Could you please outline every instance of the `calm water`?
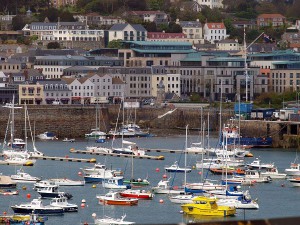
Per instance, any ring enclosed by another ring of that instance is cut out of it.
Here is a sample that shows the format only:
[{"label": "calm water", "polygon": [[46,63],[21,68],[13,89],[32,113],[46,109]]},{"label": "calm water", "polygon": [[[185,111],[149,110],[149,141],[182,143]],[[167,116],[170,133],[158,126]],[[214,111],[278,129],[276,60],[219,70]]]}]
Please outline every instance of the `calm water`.
[{"label": "calm water", "polygon": [[[187,222],[192,220],[189,218],[185,218],[180,212],[180,205],[170,203],[166,195],[156,195],[153,200],[147,201],[140,200],[138,206],[129,207],[123,206],[102,206],[97,203],[96,194],[103,194],[107,192],[98,184],[96,188],[92,188],[92,184],[87,184],[83,187],[61,187],[60,190],[71,193],[74,197],[70,202],[80,205],[82,199],[86,199],[86,208],[80,208],[78,213],[67,213],[63,216],[50,216],[47,224],[81,224],[85,222],[92,224],[93,220],[91,214],[95,213],[100,216],[104,214],[114,217],[120,217],[125,213],[127,221],[134,221],[138,224],[155,224]],[[253,198],[258,198],[260,210],[237,210],[237,216],[225,219],[232,220],[271,218],[295,216],[299,216],[300,188],[293,188],[288,181],[282,180],[275,180],[271,183],[267,184],[260,184],[250,187],[250,192]],[[81,158],[96,158],[98,162],[105,163],[108,167],[119,168],[125,171],[125,177],[131,177],[131,159],[112,157],[82,155],[69,153],[69,148],[83,149],[88,145],[92,145],[84,140],[73,143],[66,143],[59,141],[37,142],[36,145],[39,150],[50,156],[65,156]],[[34,167],[25,167],[24,170],[34,176],[41,176],[44,178],[61,178],[65,177],[76,180],[81,179],[78,175],[80,168],[91,165],[86,163],[51,161],[46,161],[38,160]],[[171,154],[163,153],[165,157],[164,161],[137,159],[134,160],[134,177],[148,178],[152,185],[155,187],[164,174],[163,167],[171,164],[178,160],[183,167],[185,157],[181,154]],[[281,172],[290,165],[290,162],[294,161],[296,155],[295,151],[282,151],[279,149],[253,149],[252,152],[255,157],[259,157],[265,162],[275,162],[275,164]],[[162,138],[158,137],[149,138],[129,139],[135,142],[141,147],[156,148],[179,149],[184,149],[185,143],[185,136],[177,136],[175,137],[166,137]],[[31,199],[39,197],[38,193],[32,190],[33,184],[21,184],[17,186],[20,191],[20,196],[0,196],[0,212],[4,212],[13,213],[9,206],[30,201],[26,197],[29,192],[31,195]],[[13,166],[5,166],[1,165],[0,170],[4,175],[15,174],[18,168]],[[200,181],[200,176],[197,170],[193,170],[187,177],[187,182],[195,182]],[[197,155],[187,155],[187,164],[191,166],[195,164],[196,160],[200,160],[201,156]],[[182,185],[184,177],[184,174],[177,175],[174,180],[174,185]],[[188,143],[199,142],[198,136],[193,136],[188,139]],[[220,176],[209,174],[209,178],[220,179]],[[161,155],[161,153],[147,153],[150,155]],[[117,140],[115,146],[120,145],[120,140]],[[212,146],[217,142],[214,139],[211,144]],[[23,185],[27,187],[27,190],[22,190]],[[160,168],[160,172],[156,172],[156,168]],[[159,203],[162,198],[165,203]],[[251,158],[246,161],[251,162]],[[44,200],[46,204],[49,201]]]}]

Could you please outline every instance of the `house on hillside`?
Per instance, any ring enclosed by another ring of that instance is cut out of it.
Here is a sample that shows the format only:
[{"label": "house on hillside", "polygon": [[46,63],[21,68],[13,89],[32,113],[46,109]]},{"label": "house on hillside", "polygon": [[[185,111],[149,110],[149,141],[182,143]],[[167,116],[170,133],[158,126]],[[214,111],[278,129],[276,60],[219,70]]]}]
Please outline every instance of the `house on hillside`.
[{"label": "house on hillside", "polygon": [[145,41],[147,38],[147,31],[142,25],[138,24],[130,24],[126,23],[128,24],[116,24],[111,27],[108,32],[109,34],[109,41],[115,40],[130,41]]},{"label": "house on hillside", "polygon": [[225,26],[223,22],[221,23],[206,23],[203,28],[204,38],[204,40],[206,40],[212,43],[214,43],[227,38],[230,35],[227,35],[226,27]]},{"label": "house on hillside", "polygon": [[257,26],[260,27],[271,26],[275,27],[282,26],[286,23],[286,17],[280,14],[260,14],[257,18]]}]

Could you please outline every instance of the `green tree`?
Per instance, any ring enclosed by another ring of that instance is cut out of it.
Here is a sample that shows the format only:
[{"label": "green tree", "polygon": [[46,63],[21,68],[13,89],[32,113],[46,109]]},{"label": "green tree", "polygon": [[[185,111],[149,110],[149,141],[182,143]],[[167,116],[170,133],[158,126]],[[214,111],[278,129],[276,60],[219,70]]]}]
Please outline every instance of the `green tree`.
[{"label": "green tree", "polygon": [[47,49],[60,49],[60,44],[57,42],[49,42],[47,45]]},{"label": "green tree", "polygon": [[162,10],[164,7],[164,2],[166,1],[162,0],[150,0],[148,1],[149,9],[152,10]]},{"label": "green tree", "polygon": [[121,49],[122,47],[122,40],[118,39],[120,40],[113,40],[109,42],[107,47],[110,48],[114,48]]},{"label": "green tree", "polygon": [[20,15],[15,16],[12,20],[12,28],[14,31],[21,30],[23,29],[26,24],[25,19],[24,21],[24,16]]}]

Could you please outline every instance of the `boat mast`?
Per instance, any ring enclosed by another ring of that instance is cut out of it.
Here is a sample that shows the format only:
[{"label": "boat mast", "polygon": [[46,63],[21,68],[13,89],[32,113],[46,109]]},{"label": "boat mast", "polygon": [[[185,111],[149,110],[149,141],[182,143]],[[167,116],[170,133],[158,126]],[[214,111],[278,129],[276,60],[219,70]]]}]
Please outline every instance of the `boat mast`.
[{"label": "boat mast", "polygon": [[14,105],[15,95],[13,95],[13,97],[11,107],[12,114],[11,127],[11,147],[12,149],[14,138]]},{"label": "boat mast", "polygon": [[186,125],[186,131],[185,146],[185,160],[184,164],[185,162],[184,175],[184,187],[186,187],[186,171],[187,157],[187,139],[188,125]]},{"label": "boat mast", "polygon": [[25,142],[25,151],[26,153],[28,149],[27,146],[27,141],[28,143],[27,136],[27,105],[25,100],[24,107],[24,121],[25,119],[24,128]]}]

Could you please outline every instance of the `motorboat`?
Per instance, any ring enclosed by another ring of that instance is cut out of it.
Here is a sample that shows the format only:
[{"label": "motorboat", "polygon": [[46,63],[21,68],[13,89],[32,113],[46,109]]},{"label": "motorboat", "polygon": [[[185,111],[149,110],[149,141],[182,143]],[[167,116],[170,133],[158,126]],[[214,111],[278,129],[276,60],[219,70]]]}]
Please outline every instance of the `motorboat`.
[{"label": "motorboat", "polygon": [[18,170],[16,175],[11,175],[11,179],[16,182],[19,183],[35,183],[41,181],[41,178],[32,176],[30,174],[26,173],[22,170]]},{"label": "motorboat", "polygon": [[50,200],[50,205],[52,206],[59,207],[63,208],[64,212],[77,212],[78,210],[78,205],[69,203],[68,202],[66,197],[59,197],[57,198],[52,198],[51,202]]},{"label": "motorboat", "polygon": [[285,173],[289,176],[300,176],[300,164],[295,163],[291,163],[290,168],[285,169]]},{"label": "motorboat", "polygon": [[143,179],[140,178],[136,179],[124,179],[123,182],[125,184],[129,184],[133,187],[135,187],[146,186],[150,184],[150,183],[147,179]]},{"label": "motorboat", "polygon": [[85,138],[99,138],[99,136],[105,136],[106,138],[106,133],[101,131],[98,129],[92,129],[90,133],[85,134]]},{"label": "motorboat", "polygon": [[123,181],[123,177],[113,177],[109,179],[104,179],[102,182],[102,184],[104,188],[113,189],[131,189],[131,185],[128,184],[124,184]]},{"label": "motorboat", "polygon": [[106,141],[106,135],[101,135],[94,141],[97,143],[105,143]]},{"label": "motorboat", "polygon": [[126,190],[125,190],[121,192],[120,191],[120,196],[130,198],[134,198],[148,200],[152,199],[154,195],[151,192],[143,190],[136,190],[128,189]]},{"label": "motorboat", "polygon": [[[97,225],[128,225],[135,224],[135,222],[124,221],[124,220],[126,216],[127,215],[123,215],[120,219],[110,218],[112,217],[105,216],[101,218],[96,218],[94,220],[94,224]],[[94,216],[96,217],[96,215]]]},{"label": "motorboat", "polygon": [[184,193],[184,190],[182,189],[180,189],[176,186],[173,187],[169,185],[169,179],[167,180],[160,180],[157,186],[153,187],[152,188],[152,192],[156,194],[177,194]]},{"label": "motorboat", "polygon": [[190,215],[213,216],[218,216],[223,217],[230,216],[234,216],[236,212],[236,208],[235,207],[225,206],[219,206],[217,203],[216,199],[211,198],[202,196],[198,196],[194,198],[193,199],[193,203],[190,203],[181,205],[184,214]]},{"label": "motorboat", "polygon": [[288,179],[292,184],[292,186],[296,187],[300,187],[300,177],[296,177]]},{"label": "motorboat", "polygon": [[287,175],[288,174],[283,173],[279,173],[278,169],[275,167],[271,168],[267,168],[266,171],[262,171],[261,174],[262,177],[269,177],[273,179],[285,179]]},{"label": "motorboat", "polygon": [[247,165],[249,169],[259,169],[259,170],[263,169],[272,168],[274,167],[274,163],[262,163],[260,159],[256,158],[252,163],[248,164]]},{"label": "motorboat", "polygon": [[14,212],[14,213],[23,214],[29,214],[33,213],[41,215],[63,215],[64,213],[64,212],[63,208],[49,205],[43,205],[43,203],[41,199],[34,199],[29,203],[22,203],[18,205],[14,205],[12,206],[11,207]]},{"label": "motorboat", "polygon": [[202,147],[201,146],[202,143],[200,142],[198,143],[192,143],[190,147],[186,148],[186,152],[191,153],[200,153],[198,154],[202,153],[205,154],[206,152],[206,150]]},{"label": "motorboat", "polygon": [[66,178],[58,178],[54,179],[49,179],[50,182],[52,182],[57,185],[62,186],[83,186],[85,185],[85,181],[77,180],[73,180]]},{"label": "motorboat", "polygon": [[60,187],[53,182],[49,180],[42,180],[38,182],[37,182],[34,184],[34,188],[35,190],[40,189],[42,189],[50,186],[51,187],[59,188],[57,187]]},{"label": "motorboat", "polygon": [[234,176],[230,177],[226,179],[222,179],[222,184],[226,185],[225,184],[227,183],[229,185],[235,185],[250,186],[255,184],[256,183],[255,180],[246,179],[244,176]]},{"label": "motorboat", "polygon": [[17,184],[16,182],[12,180],[10,176],[7,176],[0,174],[0,187],[1,189],[5,189],[16,188]]},{"label": "motorboat", "polygon": [[68,139],[70,138],[65,138],[61,141],[66,142],[71,142],[71,143],[75,142],[75,139],[74,138]]},{"label": "motorboat", "polygon": [[170,172],[183,173],[189,173],[193,170],[190,168],[183,168],[179,167],[178,163],[176,160],[174,164],[170,166],[166,166],[165,169],[166,172]]},{"label": "motorboat", "polygon": [[124,198],[120,196],[119,192],[110,192],[104,195],[97,195],[97,198],[99,202],[99,204],[110,205],[123,205],[130,206],[137,205],[138,203],[138,199],[136,198]]},{"label": "motorboat", "polygon": [[73,196],[71,194],[64,192],[58,191],[58,186],[56,185],[52,185],[54,186],[50,186],[43,188],[38,188],[37,191],[41,196],[43,198],[49,198],[62,197],[66,197],[67,199],[71,199]]},{"label": "motorboat", "polygon": [[88,146],[86,147],[86,151],[87,151],[95,153],[111,153],[111,149],[105,147],[99,146]]},{"label": "motorboat", "polygon": [[137,147],[136,143],[123,140],[122,143],[124,145],[126,145],[119,148],[114,148],[112,149],[112,153],[119,154],[134,155],[139,156],[143,156],[145,155],[145,151],[138,148],[138,145]]},{"label": "motorboat", "polygon": [[12,142],[8,142],[7,145],[8,147],[12,147],[14,149],[24,149],[26,144],[26,143],[23,139],[19,138],[14,138],[12,144],[10,143]]},{"label": "motorboat", "polygon": [[268,183],[272,181],[272,178],[269,176],[266,177],[261,175],[261,172],[257,170],[246,170],[245,173],[244,178],[245,176],[245,180],[249,180],[253,181],[257,183]]},{"label": "motorboat", "polygon": [[38,135],[36,136],[40,139],[43,140],[56,140],[57,138],[53,132],[49,132],[47,131]]},{"label": "motorboat", "polygon": [[245,170],[240,168],[219,168],[221,169],[214,168],[210,168],[209,170],[212,174],[219,175],[225,174],[227,172],[228,175],[243,175],[245,174]]},{"label": "motorboat", "polygon": [[188,183],[186,183],[185,187],[185,191],[191,193],[203,193],[207,191],[214,190],[220,190],[224,189],[225,185],[224,185],[217,183],[212,182],[214,181],[205,180],[204,182]]},{"label": "motorboat", "polygon": [[193,203],[193,200],[192,200],[195,196],[191,193],[182,193],[184,194],[175,195],[171,195],[169,196],[169,200],[173,203],[178,204],[182,204]]},{"label": "motorboat", "polygon": [[18,195],[19,193],[19,191],[17,190],[14,191],[10,190],[6,190],[0,189],[0,195],[7,195],[5,196],[10,195]]},{"label": "motorboat", "polygon": [[95,163],[93,167],[89,167],[81,168],[85,175],[94,174],[101,174],[105,173],[103,177],[105,177],[109,178],[115,176],[119,176],[123,175],[123,172],[119,169],[115,170],[111,170],[107,168],[104,164],[99,163]]}]

